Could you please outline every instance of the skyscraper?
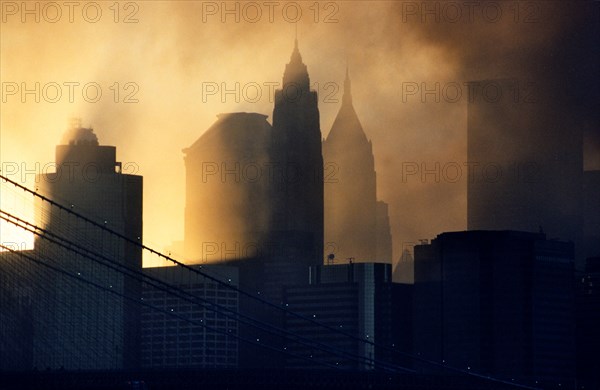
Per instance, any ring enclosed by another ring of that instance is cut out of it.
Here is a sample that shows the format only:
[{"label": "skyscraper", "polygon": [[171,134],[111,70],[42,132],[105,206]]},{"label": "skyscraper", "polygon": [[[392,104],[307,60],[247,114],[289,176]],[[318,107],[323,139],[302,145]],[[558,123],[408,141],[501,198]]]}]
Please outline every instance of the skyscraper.
[{"label": "skyscraper", "polygon": [[[34,290],[37,279],[34,277],[35,271],[28,261],[20,256],[23,252],[30,256],[33,251],[24,251],[12,253],[7,251],[0,251],[0,258],[0,315],[0,372],[7,371],[30,370],[33,366],[33,342],[34,330],[32,318],[34,299]],[[14,250],[19,250],[16,245]]]},{"label": "skyscraper", "polygon": [[576,276],[576,310],[577,342],[577,370],[578,384],[579,388],[584,388],[588,389],[600,387],[600,361],[597,357],[600,350],[600,335],[598,332],[600,325],[600,257],[589,257],[586,262],[586,268],[584,272],[579,272]]},{"label": "skyscraper", "polygon": [[377,218],[376,175],[371,141],[367,137],[352,103],[351,84],[348,71],[346,71],[342,104],[329,133],[323,144],[323,153],[326,165],[332,173],[325,182],[325,238],[327,249],[332,251],[338,261],[347,261],[350,257],[354,261],[363,262],[384,261],[377,257]]},{"label": "skyscraper", "polygon": [[271,228],[272,205],[269,201],[270,189],[270,168],[269,143],[271,142],[272,130],[266,115],[254,113],[230,113],[218,115],[218,120],[191,146],[183,150],[185,154],[186,179],[185,234],[185,258],[194,263],[216,263],[255,256]]},{"label": "skyscraper", "polygon": [[594,257],[600,257],[600,201],[598,201],[600,194],[600,170],[590,170],[583,173],[584,180],[583,191],[583,224],[584,246],[584,254],[586,259]]},{"label": "skyscraper", "polygon": [[[238,113],[220,114],[217,121],[191,146],[185,149],[186,175],[185,250],[187,259],[212,262],[254,257],[261,257],[276,261],[307,265],[321,263],[323,250],[323,166],[317,92],[310,89],[307,67],[303,62],[296,41],[290,62],[286,66],[283,78],[283,88],[276,91],[272,127],[267,121],[267,116],[255,113]],[[270,245],[278,246],[279,250],[271,250]]]},{"label": "skyscraper", "polygon": [[[307,68],[303,62],[296,41],[290,60],[284,71],[282,89],[276,91],[272,127],[267,121],[267,116],[255,113],[240,113],[220,114],[217,121],[191,147],[184,149],[186,169],[185,253],[188,259],[197,262],[219,262],[239,267],[240,284],[250,290],[260,292],[261,297],[274,302],[281,302],[283,286],[305,282],[309,266],[323,263],[323,164],[317,93],[311,90]],[[255,367],[274,366],[282,364],[281,356],[270,357],[264,348],[242,343],[240,347],[240,367]],[[243,295],[239,302],[240,312],[280,326],[283,319],[280,314]],[[241,337],[260,340],[269,346],[280,347],[281,342],[278,338],[243,324],[239,330]]]},{"label": "skyscraper", "polygon": [[300,262],[309,265],[322,263],[323,245],[323,162],[317,92],[310,89],[310,83],[307,67],[302,61],[296,40],[290,61],[285,68],[281,90],[275,92],[275,104],[273,112],[273,142],[271,146],[271,154],[274,164],[279,166],[284,173],[276,177],[272,186],[273,194],[271,199],[274,205],[273,240],[282,244],[286,252],[287,261]]},{"label": "skyscraper", "polygon": [[291,368],[323,368],[323,361],[341,368],[359,370],[370,370],[378,368],[376,362],[394,362],[404,364],[393,351],[406,352],[406,325],[410,309],[408,286],[393,284],[391,278],[391,264],[375,263],[344,264],[312,266],[308,283],[285,287],[285,302],[293,313],[300,314],[306,318],[314,318],[324,327],[293,315],[286,315],[285,328],[293,333],[305,335],[310,341],[324,344],[339,353],[324,351],[312,345],[298,343],[292,339],[287,340],[287,349],[295,355],[287,358],[286,367]]},{"label": "skyscraper", "polygon": [[[142,260],[141,248],[40,200],[35,207],[37,224],[56,235],[86,248],[89,252],[74,252],[42,238],[36,239],[34,254],[41,260],[65,272],[52,272],[42,268],[38,271],[33,313],[34,325],[33,364],[39,368],[92,369],[119,369],[137,367],[139,357],[139,305],[135,304],[141,294],[139,282],[106,265],[108,259],[117,267],[124,266],[141,272]],[[83,215],[90,220],[117,232],[131,240],[142,242],[142,177],[121,173],[121,163],[116,161],[116,148],[112,146],[100,146],[92,129],[75,126],[68,131],[62,144],[56,147],[56,172],[38,175],[36,179],[39,193]],[[87,253],[93,260],[81,254]],[[99,260],[98,255],[106,259]]]},{"label": "skyscraper", "polygon": [[[544,234],[509,231],[468,231],[442,233],[428,244],[415,246],[414,323],[414,353],[433,362],[465,370],[533,385],[571,388],[575,378],[575,362],[573,264],[573,243],[547,240]],[[418,364],[425,370],[440,369],[434,366]]]},{"label": "skyscraper", "polygon": [[324,182],[325,194],[325,236],[327,256],[333,253],[335,260],[343,262],[351,259],[356,262],[392,262],[392,246],[387,203],[377,200],[376,189],[376,175],[372,143],[367,137],[353,105],[351,89],[351,82],[347,69],[344,84],[342,104],[326,140],[322,143],[326,169]]},{"label": "skyscraper", "polygon": [[[268,200],[272,206],[272,225],[268,242],[275,247],[262,259],[261,296],[272,302],[282,302],[284,287],[302,283],[307,279],[309,266],[323,263],[323,163],[317,92],[311,90],[307,66],[303,63],[296,40],[290,61],[285,68],[281,90],[276,90],[273,117],[273,132],[270,150],[271,163],[275,170],[270,187],[271,194]],[[248,362],[253,365],[281,367],[284,359],[281,353],[260,351],[265,360],[257,359],[257,353],[242,349],[241,363]],[[247,312],[261,313],[267,322],[282,327],[284,319],[282,313],[252,302],[242,299],[240,303]],[[253,330],[249,335],[279,349],[284,347],[281,337],[261,334]],[[242,265],[240,273],[248,273]],[[243,284],[245,275],[240,277]],[[241,333],[246,334],[243,327]]]},{"label": "skyscraper", "polygon": [[[149,305],[142,308],[141,343],[141,364],[143,368],[238,368],[238,323],[231,313],[239,311],[239,295],[237,291],[182,267],[169,266],[145,268],[143,273],[154,282],[143,284],[143,301]],[[195,264],[192,269],[206,273],[229,285],[238,287],[238,268],[215,265],[201,266]],[[157,280],[166,283],[171,289],[165,289],[162,285],[153,283]]]}]

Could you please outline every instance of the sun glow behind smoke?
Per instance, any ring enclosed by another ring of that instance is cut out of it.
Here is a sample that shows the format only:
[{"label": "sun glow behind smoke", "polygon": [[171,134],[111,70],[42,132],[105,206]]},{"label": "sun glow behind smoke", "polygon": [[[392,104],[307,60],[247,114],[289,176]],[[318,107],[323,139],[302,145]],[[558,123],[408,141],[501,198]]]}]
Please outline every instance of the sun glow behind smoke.
[{"label": "sun glow behind smoke", "polygon": [[[296,26],[281,15],[286,2],[278,2],[272,22],[265,8],[259,21],[235,20],[235,16],[205,13],[207,4],[221,6],[222,2],[190,2],[147,1],[131,3],[133,8],[121,7],[118,16],[102,1],[102,19],[92,24],[81,18],[81,7],[77,8],[71,24],[66,8],[58,23],[35,22],[32,15],[22,24],[20,14],[8,15],[2,25],[0,66],[2,83],[9,82],[32,89],[39,82],[40,98],[36,103],[34,94],[2,96],[0,160],[4,163],[25,163],[25,169],[41,171],[54,161],[54,148],[67,128],[69,117],[82,117],[82,126],[93,126],[101,144],[117,146],[117,159],[130,169],[124,173],[144,175],[144,242],[160,251],[183,237],[185,178],[182,149],[191,145],[215,120],[218,113],[242,111],[272,115],[273,102],[269,95],[270,84],[279,83],[292,49]],[[310,2],[298,2],[303,12],[297,25],[300,50],[314,89],[318,89],[322,135],[326,136],[339,107],[346,64],[350,64],[355,108],[374,149],[379,198],[389,203],[395,259],[402,253],[404,243],[432,237],[440,232],[466,228],[466,182],[448,183],[422,182],[419,178],[401,182],[402,163],[464,163],[466,156],[466,103],[464,98],[455,103],[413,100],[402,103],[402,84],[407,82],[436,84],[500,77],[529,77],[531,70],[546,67],[545,57],[560,58],[568,42],[560,40],[575,27],[584,25],[580,13],[554,2],[536,2],[541,8],[537,23],[516,22],[510,8],[506,8],[501,21],[486,23],[479,10],[473,22],[451,23],[430,18],[425,22],[406,13],[405,2],[352,2],[322,2],[317,18]],[[261,98],[254,101],[254,90],[242,89],[252,83],[261,87]],[[51,102],[56,85],[60,86],[61,99]],[[207,85],[220,88],[216,94],[206,95]],[[102,98],[92,103],[98,85]],[[239,85],[240,93],[223,93]],[[333,19],[327,24],[324,19],[337,9]],[[123,23],[131,14],[137,23]],[[3,238],[11,230],[2,225]],[[41,8],[51,2],[39,2]],[[598,128],[592,119],[590,128]],[[560,17],[566,12],[573,17]]]},{"label": "sun glow behind smoke", "polygon": [[[27,195],[22,189],[18,189],[12,185],[2,180],[0,183],[0,209],[6,211],[15,216],[30,223],[34,223],[33,198],[31,195]],[[33,249],[34,243],[34,236],[33,234],[2,219],[0,222],[0,244],[16,250],[24,250]]]}]

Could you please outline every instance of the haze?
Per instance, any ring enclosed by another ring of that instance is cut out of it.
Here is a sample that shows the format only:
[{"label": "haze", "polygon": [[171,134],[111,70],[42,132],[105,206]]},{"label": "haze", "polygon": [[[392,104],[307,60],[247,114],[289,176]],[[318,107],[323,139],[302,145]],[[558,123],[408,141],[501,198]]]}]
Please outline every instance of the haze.
[{"label": "haze", "polygon": [[[287,3],[277,2],[272,23],[261,1],[262,17],[253,23],[231,15],[222,23],[220,8],[215,15],[207,15],[207,3],[221,7],[223,3],[148,1],[121,4],[117,24],[109,3],[99,2],[103,15],[96,24],[85,21],[78,7],[70,24],[66,6],[56,24],[28,15],[24,24],[19,13],[12,15],[4,1],[0,37],[0,78],[3,84],[0,151],[2,164],[15,162],[30,169],[54,162],[54,146],[59,143],[71,117],[80,117],[84,126],[92,125],[102,145],[114,145],[125,172],[144,176],[144,242],[159,251],[183,238],[183,216],[185,196],[185,174],[182,149],[190,146],[216,119],[218,113],[245,111],[272,115],[273,105],[268,86],[279,83],[292,51],[296,24],[285,20],[281,11]],[[349,65],[355,108],[374,148],[378,198],[389,203],[395,258],[421,238],[431,238],[444,231],[466,230],[466,170],[456,183],[429,175],[402,175],[409,164],[435,169],[437,164],[466,163],[466,89],[464,81],[509,77],[532,83],[552,79],[573,97],[575,124],[585,129],[585,169],[600,169],[598,105],[598,18],[592,3],[579,2],[576,8],[557,2],[502,2],[503,15],[493,23],[481,16],[481,8],[476,8],[472,21],[466,15],[456,22],[407,13],[407,4],[420,6],[421,2],[351,2],[320,2],[318,17],[311,2],[297,2],[303,13],[297,25],[299,47],[318,95],[322,136],[327,136],[340,105],[345,68]],[[37,81],[42,87],[54,82],[62,86],[62,98],[53,103],[43,97],[36,104],[34,95],[5,94],[10,82],[33,88]],[[405,95],[407,83],[443,88],[454,83],[463,86],[462,97],[453,102],[445,95]],[[103,96],[95,103],[85,102],[80,91],[87,82],[100,84]],[[237,102],[234,94],[207,94],[207,88],[234,88],[236,82],[247,89]],[[70,102],[65,82],[79,83]],[[516,16],[514,7],[535,4]],[[253,85],[261,87],[262,99],[256,99]],[[122,23],[128,15],[138,23]],[[144,266],[160,265],[146,258]],[[26,176],[28,185],[34,185],[32,174]],[[525,21],[532,9],[536,18]]]}]

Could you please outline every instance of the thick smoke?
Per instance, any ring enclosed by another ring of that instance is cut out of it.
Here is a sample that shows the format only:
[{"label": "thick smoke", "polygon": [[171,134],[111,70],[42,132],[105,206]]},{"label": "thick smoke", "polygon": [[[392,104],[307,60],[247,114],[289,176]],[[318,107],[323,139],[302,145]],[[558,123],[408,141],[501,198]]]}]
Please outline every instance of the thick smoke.
[{"label": "thick smoke", "polygon": [[[395,258],[419,239],[433,237],[440,232],[466,229],[466,171],[457,181],[449,180],[451,163],[466,163],[466,81],[493,78],[516,78],[523,81],[543,82],[551,79],[567,97],[569,116],[578,119],[572,125],[586,128],[586,168],[600,168],[598,161],[598,122],[598,4],[590,2],[479,2],[471,14],[464,2],[320,2],[318,16],[309,2],[296,2],[303,12],[297,26],[300,50],[319,98],[322,136],[327,135],[340,104],[345,67],[349,65],[356,111],[374,148],[379,198],[389,203]],[[182,238],[185,185],[182,149],[192,144],[213,122],[220,112],[246,111],[272,115],[271,83],[280,83],[285,63],[289,60],[296,28],[289,3],[278,2],[271,23],[268,9],[258,2],[263,16],[253,22],[227,14],[222,22],[222,2],[141,2],[116,14],[101,1],[102,18],[94,24],[83,19],[81,6],[75,10],[72,24],[65,7],[59,22],[35,21],[34,17],[2,10],[1,81],[48,88],[37,104],[34,95],[3,95],[1,126],[1,161],[25,163],[29,168],[54,161],[54,147],[61,139],[71,116],[81,117],[83,127],[92,126],[102,145],[117,145],[117,160],[130,163],[128,173],[144,174],[144,237],[149,245],[161,249]],[[82,87],[91,82],[101,85],[102,98],[94,103],[82,99]],[[49,83],[62,85],[62,98],[52,103],[52,87]],[[79,82],[71,103],[64,82]],[[435,90],[429,95],[406,93],[414,86]],[[454,100],[453,83],[463,86],[462,95]],[[243,7],[245,3],[226,2],[230,8]],[[234,91],[239,82],[240,94],[222,92],[224,88]],[[138,23],[122,23],[129,14]],[[450,3],[462,14],[457,21]],[[256,85],[260,87],[261,98],[256,99]],[[215,15],[206,4],[218,7]],[[256,17],[248,8],[247,20]],[[421,175],[423,169],[439,172]],[[207,94],[217,86],[218,94]],[[501,17],[492,12],[500,7]],[[409,175],[416,166],[420,172]],[[289,8],[285,18],[281,10]]]}]

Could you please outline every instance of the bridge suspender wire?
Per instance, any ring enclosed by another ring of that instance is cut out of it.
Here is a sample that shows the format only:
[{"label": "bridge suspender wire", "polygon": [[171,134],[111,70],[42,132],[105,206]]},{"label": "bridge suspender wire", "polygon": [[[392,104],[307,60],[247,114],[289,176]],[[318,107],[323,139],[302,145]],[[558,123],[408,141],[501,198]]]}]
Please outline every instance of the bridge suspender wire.
[{"label": "bridge suspender wire", "polygon": [[[47,268],[55,272],[92,286],[96,288],[115,295],[141,305],[148,307],[153,310],[162,312],[170,316],[176,317],[189,323],[203,327],[208,330],[228,336],[236,338],[240,341],[256,345],[260,347],[269,349],[279,353],[283,353],[294,357],[304,359],[312,362],[314,360],[305,356],[295,354],[287,350],[283,350],[248,339],[246,339],[238,335],[230,334],[223,330],[209,326],[201,322],[197,322],[182,315],[159,308],[135,298],[126,295],[107,287],[86,279],[80,276],[46,263],[27,254],[0,243],[0,248],[9,251],[22,257],[36,264]],[[319,362],[331,368],[341,370],[341,368],[326,362]]]},{"label": "bridge suspender wire", "polygon": [[[44,201],[45,201],[63,211],[76,217],[125,241],[140,247],[145,250],[177,265],[184,269],[202,276],[218,284],[226,287],[268,306],[279,310],[294,317],[310,322],[315,325],[346,336],[360,342],[369,344],[377,347],[379,346],[369,340],[363,339],[322,323],[313,319],[294,312],[283,306],[278,305],[258,296],[231,285],[211,275],[196,268],[191,267],[157,251],[144,245],[144,244],[134,240],[86,217],[77,212],[58,203],[47,197],[37,193],[22,185],[0,174],[0,178]],[[401,370],[408,370],[402,366]]]},{"label": "bridge suspender wire", "polygon": [[181,267],[192,272],[200,275],[218,284],[234,290],[243,295],[297,318],[348,337],[360,342],[387,350],[405,357],[444,369],[465,375],[525,389],[537,389],[537,388],[489,376],[476,373],[470,370],[466,370],[456,367],[451,366],[408,353],[395,350],[388,347],[377,344],[373,341],[361,338],[313,319],[294,312],[282,306],[276,304],[224,282],[204,272],[180,262],[149,247],[140,242],[131,239],[68,208],[0,174],[1,179],[64,211],[90,224],[122,239]]},{"label": "bridge suspender wire", "polygon": [[[158,289],[175,295],[193,304],[198,304],[198,301],[202,301],[207,309],[237,320],[243,323],[265,331],[274,331],[283,336],[292,336],[299,343],[355,362],[371,364],[378,368],[384,368],[391,372],[405,371],[406,372],[414,372],[403,367],[350,353],[310,339],[243,314],[237,312],[221,305],[193,295],[134,269],[129,268],[107,257],[89,250],[79,245],[8,213],[0,209],[0,218],[38,236],[75,253],[126,275],[131,276]],[[90,256],[97,256],[110,264],[103,263]],[[185,297],[190,295],[193,299]],[[224,314],[228,312],[233,314]],[[247,320],[241,320],[240,317]]]},{"label": "bridge suspender wire", "polygon": [[[0,209],[0,213],[9,217],[0,216],[4,220],[66,249],[74,252],[91,260],[129,276],[137,275],[145,279],[152,280],[158,284],[149,283],[145,280],[135,278],[167,292],[172,292],[169,290],[179,290],[181,293],[189,295],[210,305],[217,308],[209,308],[209,310],[222,314],[230,318],[234,316],[220,313],[218,309],[231,312],[236,316],[246,318],[255,323],[235,319],[243,323],[265,331],[273,330],[280,335],[284,336],[288,335],[294,337],[299,343],[325,351],[335,355],[342,356],[347,359],[361,363],[373,364],[377,367],[382,367],[394,372],[401,370],[408,371],[413,371],[408,369],[354,354],[309,339],[286,330],[237,312],[233,310],[201,298],[196,297],[159,280],[146,275],[142,272],[131,269],[102,255],[86,249],[72,242],[47,231],[8,213]],[[113,266],[104,264],[86,254],[72,248],[71,246],[89,253],[106,261],[116,266]],[[66,243],[62,244],[47,236],[54,237]],[[20,225],[9,219],[11,218],[17,221],[22,225]],[[159,285],[167,286],[167,288],[161,287]],[[192,303],[199,303],[194,301],[189,301]]]},{"label": "bridge suspender wire", "polygon": [[[48,333],[52,335],[60,333],[61,329],[59,325],[54,321],[45,321],[31,316],[32,307],[28,307],[24,310],[27,320],[27,324],[25,327],[25,332],[31,331],[30,326],[35,326],[33,323],[39,321],[44,323],[45,333],[37,333],[35,342],[40,352],[38,356],[43,361],[47,361],[49,356],[53,356],[55,352],[47,338]],[[17,290],[29,287],[32,279],[40,275],[30,266],[26,266],[21,262],[16,263],[11,261],[2,262],[2,275],[5,279],[1,282],[6,283],[8,277],[12,282],[9,286]],[[40,307],[66,307],[68,304],[71,309],[75,308],[78,310],[83,308],[79,306],[73,306],[73,302],[67,303],[59,297],[65,297],[63,284],[55,286],[56,291],[50,289],[48,283],[43,283],[36,286],[37,293],[36,300]],[[86,359],[90,361],[97,361],[98,352],[92,348],[77,351]],[[18,337],[7,337],[3,341],[3,347],[8,346],[11,341],[16,348],[24,348]],[[75,349],[65,340],[60,351]],[[56,309],[54,315],[62,316],[63,312]],[[89,344],[91,339],[88,335],[83,341]],[[34,369],[38,368],[38,362],[32,362],[35,368]],[[19,330],[21,330],[25,324],[19,324]],[[12,295],[11,298],[15,299],[18,296]],[[20,255],[24,252],[18,251],[17,254]],[[21,370],[24,367],[16,367]],[[6,311],[6,306],[2,308]],[[13,306],[12,310],[17,309]]]}]

